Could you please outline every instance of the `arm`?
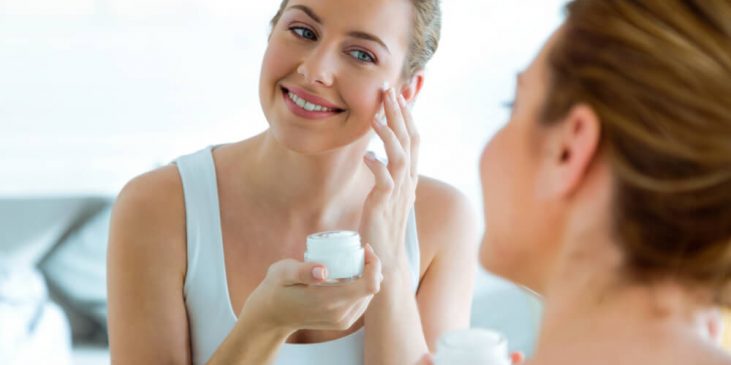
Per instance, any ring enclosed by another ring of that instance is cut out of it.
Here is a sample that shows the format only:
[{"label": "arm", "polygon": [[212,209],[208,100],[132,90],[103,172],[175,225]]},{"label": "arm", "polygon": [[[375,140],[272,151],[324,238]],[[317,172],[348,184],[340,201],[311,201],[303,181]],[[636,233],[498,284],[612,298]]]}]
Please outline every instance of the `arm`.
[{"label": "arm", "polygon": [[182,290],[186,266],[185,238],[182,193],[172,170],[165,168],[131,180],[118,197],[113,210],[109,237],[108,264],[109,332],[112,364],[187,364],[191,362],[187,319]]},{"label": "arm", "polygon": [[422,251],[422,265],[425,269],[418,292],[416,296],[425,336],[431,352],[435,351],[438,338],[447,331],[469,327],[474,284],[477,268],[477,244],[479,240],[476,225],[474,211],[466,197],[455,189],[443,183],[422,177],[417,190],[416,210],[417,224]]},{"label": "arm", "polygon": [[[419,140],[411,114],[403,98],[397,100],[392,90],[384,98],[384,106],[389,126],[374,123],[374,130],[383,141],[389,159],[388,166],[366,156],[365,162],[375,176],[375,185],[365,202],[361,227],[364,239],[372,244],[383,261],[384,279],[381,290],[372,302],[365,316],[366,334],[366,364],[414,364],[436,341],[438,337],[445,329],[468,326],[474,273],[476,267],[474,223],[469,205],[461,195],[447,186],[426,179],[417,193],[416,186],[419,180],[416,170]],[[418,193],[419,198],[417,202],[419,225],[429,226],[419,231],[422,241],[422,251],[427,251],[429,259],[417,298],[413,296],[403,239],[408,215]]]},{"label": "arm", "polygon": [[366,314],[366,329],[367,363],[379,364],[394,363],[413,363],[428,350],[434,353],[439,336],[449,330],[469,327],[470,312],[477,262],[475,253],[477,238],[473,212],[465,197],[450,187],[432,180],[421,177],[417,191],[416,208],[422,257],[426,258],[425,270],[415,299],[413,292],[408,265],[405,261],[398,265],[399,269],[384,271],[384,280],[380,291],[373,300]]}]

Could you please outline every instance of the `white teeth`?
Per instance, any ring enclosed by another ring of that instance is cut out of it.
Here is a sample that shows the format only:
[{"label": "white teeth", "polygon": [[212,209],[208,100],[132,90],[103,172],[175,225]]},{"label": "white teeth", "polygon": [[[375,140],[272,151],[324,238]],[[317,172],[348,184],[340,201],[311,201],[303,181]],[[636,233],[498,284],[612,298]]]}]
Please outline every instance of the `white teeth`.
[{"label": "white teeth", "polygon": [[306,101],[295,94],[291,92],[288,92],[288,96],[295,104],[304,109],[308,111],[312,111],[329,112],[333,110],[329,108],[311,103]]}]

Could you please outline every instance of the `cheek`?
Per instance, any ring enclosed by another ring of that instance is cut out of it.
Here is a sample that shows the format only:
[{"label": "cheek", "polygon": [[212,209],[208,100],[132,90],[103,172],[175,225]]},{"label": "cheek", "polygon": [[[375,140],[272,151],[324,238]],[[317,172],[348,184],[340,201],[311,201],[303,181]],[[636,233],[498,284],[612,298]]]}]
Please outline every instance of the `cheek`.
[{"label": "cheek", "polygon": [[505,217],[505,214],[510,207],[509,201],[511,197],[507,194],[510,189],[511,180],[513,179],[511,175],[512,171],[509,167],[515,163],[510,160],[515,155],[508,150],[512,147],[509,134],[506,129],[502,129],[495,136],[486,146],[482,154],[480,162],[480,173],[483,189],[483,201],[485,212],[485,227],[492,229],[494,224],[502,217]]},{"label": "cheek", "polygon": [[485,268],[500,275],[511,277],[510,272],[517,265],[521,258],[530,248],[526,236],[526,212],[531,210],[531,193],[532,179],[530,175],[530,162],[525,154],[527,147],[516,133],[521,132],[512,126],[508,126],[496,134],[483,152],[480,163],[480,172],[482,181],[485,222],[485,233],[480,251],[480,260]]},{"label": "cheek", "polygon": [[350,118],[360,121],[369,126],[375,115],[380,109],[382,103],[381,88],[383,84],[383,80],[373,76],[367,77],[348,75],[341,75],[339,82],[339,91],[350,112]]},{"label": "cheek", "polygon": [[293,66],[292,60],[297,59],[293,52],[282,45],[276,39],[272,39],[268,45],[263,57],[262,64],[261,75],[262,83],[270,83],[275,82],[283,77],[290,72]]}]

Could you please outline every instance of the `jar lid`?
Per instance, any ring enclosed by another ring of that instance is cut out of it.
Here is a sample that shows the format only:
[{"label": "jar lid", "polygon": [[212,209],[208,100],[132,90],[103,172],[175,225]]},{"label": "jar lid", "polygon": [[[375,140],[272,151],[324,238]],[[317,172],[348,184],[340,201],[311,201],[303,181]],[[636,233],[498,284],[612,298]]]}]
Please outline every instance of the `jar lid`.
[{"label": "jar lid", "polygon": [[307,250],[312,252],[315,251],[336,251],[357,249],[361,247],[360,237],[357,231],[328,231],[327,232],[323,232],[312,234],[307,237]]}]

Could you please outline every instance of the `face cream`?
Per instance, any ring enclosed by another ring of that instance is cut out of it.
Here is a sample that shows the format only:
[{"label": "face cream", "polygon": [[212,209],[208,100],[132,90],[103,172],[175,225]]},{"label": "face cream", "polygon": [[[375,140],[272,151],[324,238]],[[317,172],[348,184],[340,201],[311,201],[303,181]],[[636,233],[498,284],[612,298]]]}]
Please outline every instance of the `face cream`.
[{"label": "face cream", "polygon": [[499,333],[494,331],[483,329],[469,329],[449,332],[441,336],[437,344],[437,350],[434,360],[434,365],[511,365],[511,360],[508,351],[507,341],[505,337]]},{"label": "face cream", "polygon": [[359,233],[352,231],[330,231],[312,234],[307,237],[307,248],[304,256],[305,262],[314,262],[322,264],[327,267],[327,278],[326,283],[334,283],[343,282],[355,279],[362,275],[364,267],[364,250],[361,244]]}]

